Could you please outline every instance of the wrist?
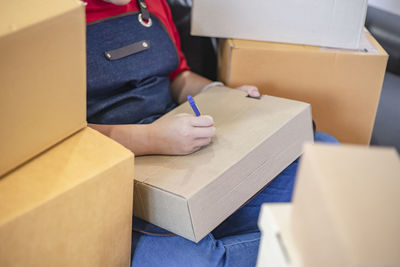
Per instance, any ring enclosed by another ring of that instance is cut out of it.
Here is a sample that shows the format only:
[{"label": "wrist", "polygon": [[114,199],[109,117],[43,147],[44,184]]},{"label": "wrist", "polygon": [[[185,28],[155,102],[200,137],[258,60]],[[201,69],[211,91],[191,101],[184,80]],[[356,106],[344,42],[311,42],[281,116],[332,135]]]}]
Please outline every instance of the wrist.
[{"label": "wrist", "polygon": [[213,87],[220,86],[224,86],[224,83],[223,83],[219,81],[215,81],[213,82],[212,82],[208,84],[201,89],[200,93],[204,92],[210,88]]},{"label": "wrist", "polygon": [[147,149],[146,154],[156,154],[160,153],[157,150],[157,149],[159,145],[159,139],[157,136],[157,128],[155,123],[153,122],[154,123],[144,125],[146,130],[145,133],[146,133],[145,138],[147,146],[146,145]]}]

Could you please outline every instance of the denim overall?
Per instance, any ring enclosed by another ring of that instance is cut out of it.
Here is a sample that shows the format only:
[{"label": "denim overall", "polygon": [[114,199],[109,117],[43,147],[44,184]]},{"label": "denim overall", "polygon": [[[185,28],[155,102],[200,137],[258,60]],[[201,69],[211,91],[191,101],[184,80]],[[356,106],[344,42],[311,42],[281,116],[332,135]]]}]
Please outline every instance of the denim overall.
[{"label": "denim overall", "polygon": [[[149,28],[141,24],[138,18],[140,11],[123,15],[115,18],[107,19],[101,22],[87,26],[87,118],[89,123],[102,124],[127,124],[150,123],[170,110],[176,105],[171,97],[169,80],[168,75],[177,68],[179,60],[176,48],[170,36],[162,24],[156,17],[152,16],[152,24]],[[145,41],[148,49],[114,60],[108,60],[104,52],[112,50]]]}]

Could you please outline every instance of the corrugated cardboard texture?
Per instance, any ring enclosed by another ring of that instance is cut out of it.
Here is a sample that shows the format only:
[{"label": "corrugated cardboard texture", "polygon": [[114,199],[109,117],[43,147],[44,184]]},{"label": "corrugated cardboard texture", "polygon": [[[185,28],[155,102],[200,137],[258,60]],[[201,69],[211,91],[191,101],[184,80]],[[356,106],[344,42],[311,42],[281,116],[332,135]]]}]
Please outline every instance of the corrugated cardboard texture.
[{"label": "corrugated cardboard texture", "polygon": [[29,1],[6,1],[2,6],[0,18],[0,49],[1,53],[0,74],[0,123],[3,127],[0,133],[0,149],[1,153],[0,168],[0,176],[25,161],[29,159],[82,128],[86,125],[86,88],[85,21],[84,8],[81,2],[71,0],[53,1]]},{"label": "corrugated cardboard texture", "polygon": [[369,42],[364,42],[369,52],[342,50],[324,49],[316,47],[240,40],[226,40],[220,44],[219,53],[219,79],[229,86],[234,87],[244,84],[251,84],[257,86],[262,93],[306,102],[311,104],[313,112],[313,118],[316,122],[318,130],[329,133],[344,143],[369,144],[374,123],[388,57],[386,53],[372,37],[367,33]]},{"label": "corrugated cardboard texture", "polygon": [[306,266],[400,266],[400,249],[400,212],[398,205],[400,198],[400,160],[394,148],[369,148],[358,146],[333,146],[321,145],[307,145],[300,164],[293,202],[293,219],[291,223],[292,232],[297,246],[301,251]]},{"label": "corrugated cardboard texture", "polygon": [[191,34],[194,35],[242,39],[291,43],[354,49],[358,48],[361,34],[364,25],[367,8],[367,0],[323,0],[303,0],[299,1],[279,0],[253,0],[249,3],[238,0],[194,0],[191,19]]},{"label": "corrugated cardboard texture", "polygon": [[[312,141],[312,131],[309,105],[305,103],[267,96],[263,96],[261,100],[247,98],[244,92],[221,87],[215,87],[195,97],[196,102],[202,114],[210,114],[214,119],[218,134],[213,139],[212,144],[189,156],[148,156],[136,158],[136,190],[141,194],[146,190],[153,190],[153,194],[163,194],[159,201],[149,193],[147,197],[135,203],[135,214],[142,218],[191,240],[198,241],[213,229],[258,191],[302,153],[302,144],[306,141]],[[165,115],[169,116],[179,113],[194,113],[187,102]],[[188,215],[191,225],[182,227],[182,220],[186,226]],[[192,228],[193,232],[188,235],[187,231]],[[186,213],[184,217],[176,215]]]},{"label": "corrugated cardboard texture", "polygon": [[131,251],[131,232],[133,192],[133,156],[127,149],[93,130],[86,128],[47,151],[28,163],[0,179],[0,266],[129,266]]}]

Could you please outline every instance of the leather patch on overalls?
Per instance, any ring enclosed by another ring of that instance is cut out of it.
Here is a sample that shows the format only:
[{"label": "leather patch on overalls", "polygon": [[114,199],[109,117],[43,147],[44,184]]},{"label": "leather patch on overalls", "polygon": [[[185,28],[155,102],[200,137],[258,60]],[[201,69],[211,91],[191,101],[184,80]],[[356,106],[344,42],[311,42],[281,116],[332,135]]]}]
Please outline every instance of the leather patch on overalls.
[{"label": "leather patch on overalls", "polygon": [[135,54],[141,52],[150,48],[150,42],[147,40],[143,40],[120,48],[104,52],[104,55],[108,60],[113,61],[111,60],[116,60]]}]

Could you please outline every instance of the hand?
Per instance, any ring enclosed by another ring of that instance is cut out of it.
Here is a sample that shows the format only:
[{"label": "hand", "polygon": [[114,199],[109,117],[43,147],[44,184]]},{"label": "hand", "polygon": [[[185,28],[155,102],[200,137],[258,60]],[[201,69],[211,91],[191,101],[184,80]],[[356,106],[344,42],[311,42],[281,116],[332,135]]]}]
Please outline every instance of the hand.
[{"label": "hand", "polygon": [[235,89],[243,91],[247,93],[251,97],[256,97],[254,98],[260,97],[260,94],[258,88],[256,86],[244,85],[236,88]]},{"label": "hand", "polygon": [[211,142],[211,138],[215,135],[216,131],[212,117],[206,115],[197,117],[187,114],[182,113],[173,116],[162,118],[151,124],[150,137],[154,150],[157,154],[184,155],[192,153]]}]

